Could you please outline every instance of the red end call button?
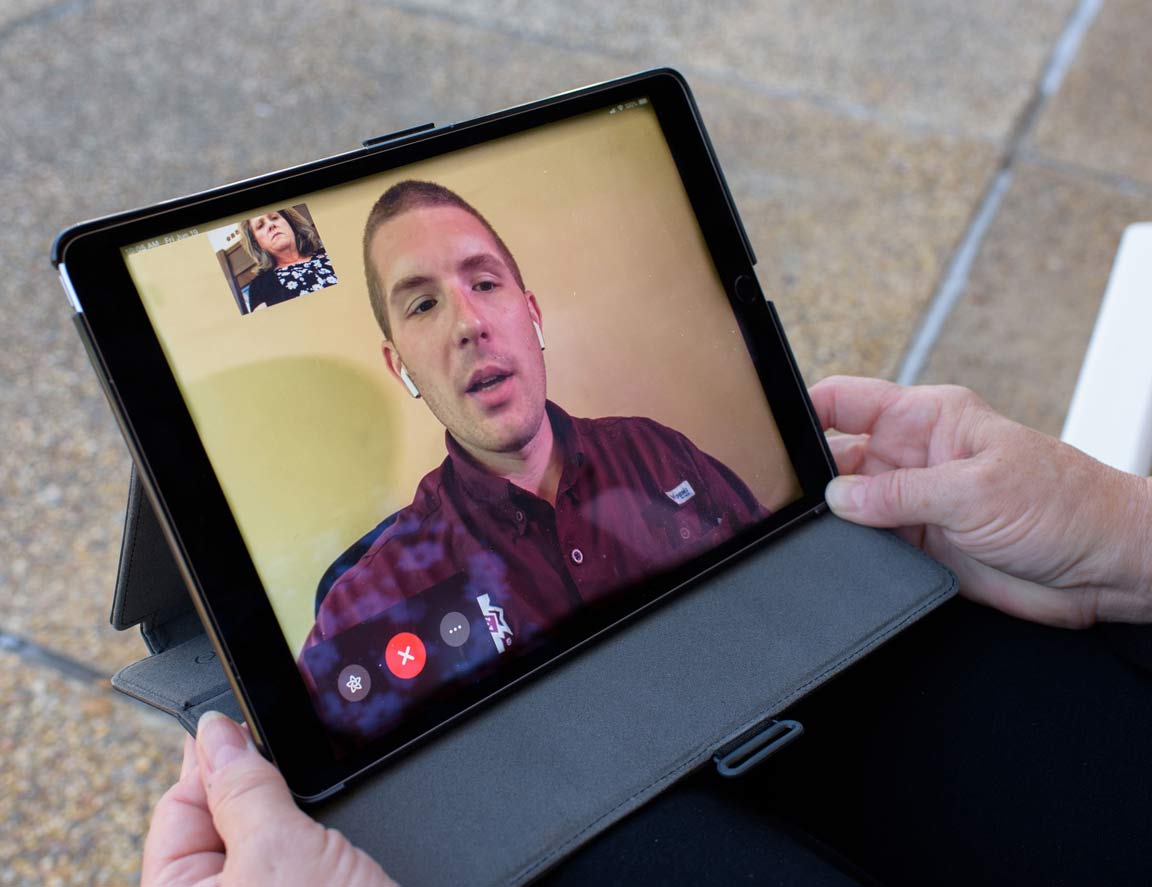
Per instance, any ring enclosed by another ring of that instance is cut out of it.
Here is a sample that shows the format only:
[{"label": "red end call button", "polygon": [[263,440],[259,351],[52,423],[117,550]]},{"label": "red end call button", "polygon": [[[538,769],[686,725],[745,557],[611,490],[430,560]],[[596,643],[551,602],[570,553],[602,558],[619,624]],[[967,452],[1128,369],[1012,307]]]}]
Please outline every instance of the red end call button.
[{"label": "red end call button", "polygon": [[408,632],[402,632],[394,636],[388,643],[385,654],[385,662],[390,672],[397,677],[403,679],[413,679],[423,670],[426,660],[426,652],[423,643],[415,634]]}]

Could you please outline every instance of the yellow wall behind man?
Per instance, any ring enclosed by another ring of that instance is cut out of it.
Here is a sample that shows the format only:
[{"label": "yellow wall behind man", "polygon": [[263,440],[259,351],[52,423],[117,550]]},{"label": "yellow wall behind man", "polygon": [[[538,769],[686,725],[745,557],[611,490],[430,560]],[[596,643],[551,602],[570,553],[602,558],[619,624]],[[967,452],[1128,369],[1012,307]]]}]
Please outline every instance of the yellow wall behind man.
[{"label": "yellow wall behind man", "polygon": [[642,415],[674,427],[739,474],[765,505],[776,508],[799,496],[798,486],[651,105],[609,115],[606,111],[286,202],[307,204],[339,278],[339,284],[250,315],[240,316],[205,233],[128,256],[128,263],[291,648],[296,653],[312,625],[314,592],[320,576],[340,552],[386,516],[408,504],[421,477],[444,459],[443,427],[386,372],[363,276],[360,239],[367,214],[385,188],[408,177],[435,181],[456,191],[483,213],[511,249],[542,309],[550,398],[576,416]]}]

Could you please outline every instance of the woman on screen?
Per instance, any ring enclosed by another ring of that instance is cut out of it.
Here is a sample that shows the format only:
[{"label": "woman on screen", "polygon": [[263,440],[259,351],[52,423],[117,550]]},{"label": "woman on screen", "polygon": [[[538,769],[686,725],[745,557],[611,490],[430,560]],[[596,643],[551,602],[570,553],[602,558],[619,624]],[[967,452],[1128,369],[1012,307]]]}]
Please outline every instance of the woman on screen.
[{"label": "woman on screen", "polygon": [[298,209],[289,207],[245,220],[239,227],[246,247],[261,271],[252,281],[247,292],[249,312],[286,301],[302,294],[316,291],[339,282],[314,225]]}]

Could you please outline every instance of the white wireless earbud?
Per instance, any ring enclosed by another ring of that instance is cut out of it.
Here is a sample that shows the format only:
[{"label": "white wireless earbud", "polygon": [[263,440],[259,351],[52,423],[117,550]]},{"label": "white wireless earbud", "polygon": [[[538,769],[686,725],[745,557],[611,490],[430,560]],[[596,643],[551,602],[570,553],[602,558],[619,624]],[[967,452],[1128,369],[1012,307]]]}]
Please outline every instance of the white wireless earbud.
[{"label": "white wireless earbud", "polygon": [[545,342],[543,334],[541,328],[537,322],[533,321],[533,325],[542,351],[545,350]]},{"label": "white wireless earbud", "polygon": [[403,383],[413,398],[420,398],[421,396],[419,391],[407,371],[406,367],[401,364],[400,372],[400,376]]}]

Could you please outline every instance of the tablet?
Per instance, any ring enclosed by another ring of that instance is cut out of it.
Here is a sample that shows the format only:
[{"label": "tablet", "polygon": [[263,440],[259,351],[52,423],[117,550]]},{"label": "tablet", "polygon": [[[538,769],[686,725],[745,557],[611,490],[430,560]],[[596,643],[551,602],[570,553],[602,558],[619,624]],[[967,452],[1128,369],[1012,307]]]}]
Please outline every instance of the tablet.
[{"label": "tablet", "polygon": [[57,238],[53,256],[87,348],[197,606],[255,736],[300,800],[319,799],[458,720],[709,571],[821,509],[832,462],[776,316],[757,284],[753,254],[687,85],[677,72],[659,69],[463,123],[373,140],[351,153],[68,229]]}]

